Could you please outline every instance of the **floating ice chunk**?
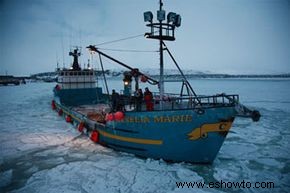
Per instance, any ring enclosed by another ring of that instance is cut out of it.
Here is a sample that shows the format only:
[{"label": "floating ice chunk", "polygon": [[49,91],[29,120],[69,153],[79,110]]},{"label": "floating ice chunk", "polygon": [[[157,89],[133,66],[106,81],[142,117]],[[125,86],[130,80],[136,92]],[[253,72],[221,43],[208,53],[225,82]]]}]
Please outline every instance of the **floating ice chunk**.
[{"label": "floating ice chunk", "polygon": [[275,167],[281,169],[283,168],[285,164],[278,161],[274,159],[268,158],[261,158],[254,160],[262,164],[272,168]]},{"label": "floating ice chunk", "polygon": [[213,176],[217,181],[223,180],[227,180],[227,181],[239,179],[240,175],[236,172],[238,171],[225,170],[224,168],[220,169],[217,169],[216,167],[215,172]]},{"label": "floating ice chunk", "polygon": [[74,158],[81,159],[86,159],[87,157],[87,155],[86,154],[78,153],[71,153],[67,156]]},{"label": "floating ice chunk", "polygon": [[221,150],[220,154],[224,157],[229,158],[238,157],[244,159],[255,159],[257,155],[255,153],[258,149],[259,148],[255,145],[246,143],[225,143]]},{"label": "floating ice chunk", "polygon": [[25,173],[30,174],[37,172],[39,169],[37,166],[33,166],[31,167],[26,171],[25,172]]},{"label": "floating ice chunk", "polygon": [[57,165],[63,163],[65,163],[65,161],[63,157],[59,157],[53,158],[52,156],[52,158],[44,160],[44,163],[48,165]]},{"label": "floating ice chunk", "polygon": [[4,187],[10,184],[12,179],[13,174],[13,170],[11,169],[3,172],[0,172],[0,187]]},{"label": "floating ice chunk", "polygon": [[176,181],[180,181],[180,178],[185,178],[182,180],[204,180],[194,172],[189,169],[184,169],[181,164],[168,164],[165,162],[158,160],[144,160],[129,156],[121,156],[119,157],[107,155],[99,155],[98,159],[93,161],[85,161],[68,163],[60,165],[48,170],[44,170],[34,173],[29,179],[24,187],[18,190],[15,190],[15,192],[64,192],[108,192],[112,193],[117,192],[143,192],[147,193],[156,192],[165,193],[175,189],[176,187]]},{"label": "floating ice chunk", "polygon": [[203,181],[203,178],[196,173],[188,169],[180,167],[176,172],[178,178],[182,181],[190,180],[191,181]]}]

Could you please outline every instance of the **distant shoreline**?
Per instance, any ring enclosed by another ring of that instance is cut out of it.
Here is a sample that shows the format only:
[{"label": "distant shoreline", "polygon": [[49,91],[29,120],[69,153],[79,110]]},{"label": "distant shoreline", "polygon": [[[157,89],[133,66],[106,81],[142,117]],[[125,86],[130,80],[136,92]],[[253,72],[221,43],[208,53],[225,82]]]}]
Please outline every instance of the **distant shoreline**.
[{"label": "distant shoreline", "polygon": [[[245,74],[241,75],[221,74],[215,74],[199,73],[197,74],[185,74],[186,78],[191,79],[272,79],[280,79],[284,80],[286,79],[290,79],[290,73],[280,74]],[[43,80],[46,79],[56,79],[57,73],[55,72],[44,72],[42,73],[34,74],[30,76],[18,76],[13,76],[14,78],[23,79]],[[108,79],[109,78],[114,78],[118,79],[119,78],[123,78],[123,71],[116,71],[106,70],[105,73]],[[165,77],[163,78],[170,80],[182,79],[182,76],[179,74],[167,74],[163,76]],[[148,72],[148,76],[158,80],[159,79],[159,75],[151,75]],[[101,75],[102,77],[102,72],[100,71],[96,71],[96,75],[100,77]],[[6,76],[0,76],[3,78]]]},{"label": "distant shoreline", "polygon": [[[192,78],[201,79],[205,78],[222,79],[233,79],[231,78],[238,79],[275,79],[279,78],[280,79],[290,79],[290,74],[286,74],[270,75],[271,74],[265,75],[238,75],[220,74],[186,74],[185,76],[190,79]],[[165,75],[165,78],[169,79],[182,78],[182,76],[177,74],[173,75]],[[151,76],[157,78],[160,76]]]}]

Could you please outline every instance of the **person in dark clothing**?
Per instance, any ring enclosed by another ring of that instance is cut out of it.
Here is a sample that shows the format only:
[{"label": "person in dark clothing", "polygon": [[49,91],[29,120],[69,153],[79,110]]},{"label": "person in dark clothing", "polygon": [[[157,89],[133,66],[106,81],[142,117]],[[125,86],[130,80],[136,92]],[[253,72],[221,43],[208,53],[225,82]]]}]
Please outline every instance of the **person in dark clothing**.
[{"label": "person in dark clothing", "polygon": [[112,92],[112,107],[113,111],[117,111],[118,109],[119,104],[118,101],[119,103],[119,98],[120,98],[118,93],[113,89]]},{"label": "person in dark clothing", "polygon": [[153,96],[151,91],[150,93],[150,91],[147,86],[145,89],[144,95],[144,99],[146,104],[146,110],[148,111],[152,111],[154,110],[153,101]]},{"label": "person in dark clothing", "polygon": [[142,106],[143,96],[142,89],[138,89],[135,94],[136,104],[136,109],[137,111],[141,111],[142,110]]}]

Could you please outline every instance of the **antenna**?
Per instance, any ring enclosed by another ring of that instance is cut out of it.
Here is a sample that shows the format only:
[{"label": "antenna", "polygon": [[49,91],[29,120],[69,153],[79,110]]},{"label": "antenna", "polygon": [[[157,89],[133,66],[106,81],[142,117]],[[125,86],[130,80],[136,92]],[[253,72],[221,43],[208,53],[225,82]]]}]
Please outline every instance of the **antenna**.
[{"label": "antenna", "polygon": [[[79,28],[79,45],[82,45],[82,31],[80,25]],[[84,65],[85,68],[85,63],[81,57],[80,59],[80,64],[83,63]],[[82,47],[78,47],[80,51],[81,54],[82,51]]]},{"label": "antenna", "polygon": [[57,51],[56,54],[57,66],[56,70],[58,71],[59,69],[59,61]]},{"label": "antenna", "polygon": [[61,33],[61,42],[62,52],[62,56],[63,68],[65,68],[65,63],[64,50],[64,46],[63,37],[63,33]]}]

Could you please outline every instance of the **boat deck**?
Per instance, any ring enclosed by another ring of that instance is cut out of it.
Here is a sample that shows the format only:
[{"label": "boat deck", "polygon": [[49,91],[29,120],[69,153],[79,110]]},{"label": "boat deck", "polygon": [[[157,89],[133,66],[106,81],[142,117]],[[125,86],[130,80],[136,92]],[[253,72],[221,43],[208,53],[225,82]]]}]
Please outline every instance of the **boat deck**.
[{"label": "boat deck", "polygon": [[[170,110],[198,109],[210,108],[215,107],[220,107],[233,106],[237,104],[239,100],[239,95],[228,95],[222,94],[210,96],[200,96],[196,97],[188,96],[182,96],[182,97],[170,94],[163,98],[163,111]],[[88,116],[96,114],[105,114],[113,111],[112,104],[109,100],[108,104],[102,103],[104,104],[95,104],[78,106],[73,108],[73,110],[85,116]],[[118,101],[118,108],[114,111],[137,111],[141,112],[148,111],[146,107],[146,102],[142,101],[138,110],[137,105],[137,101],[135,97],[129,97],[124,95],[120,95],[120,99]],[[154,99],[152,101],[153,107],[153,111],[161,111],[160,98],[158,95],[154,95]],[[109,95],[105,97],[111,98]]]},{"label": "boat deck", "polygon": [[[196,96],[198,97],[190,96],[182,96],[174,94],[166,94],[163,98],[162,102],[163,107],[162,110],[176,110],[193,109],[205,108],[218,107],[233,106],[239,103],[239,96],[237,95],[231,95],[221,94],[209,96]],[[130,111],[137,111],[137,101],[136,97],[129,97],[121,95],[120,100],[121,106],[124,108],[121,110]],[[161,110],[160,104],[161,100],[159,96],[160,95],[154,95],[152,102],[154,107],[154,111],[156,111]],[[139,108],[139,111],[147,111],[146,106],[146,102],[142,100],[141,108]]]}]

